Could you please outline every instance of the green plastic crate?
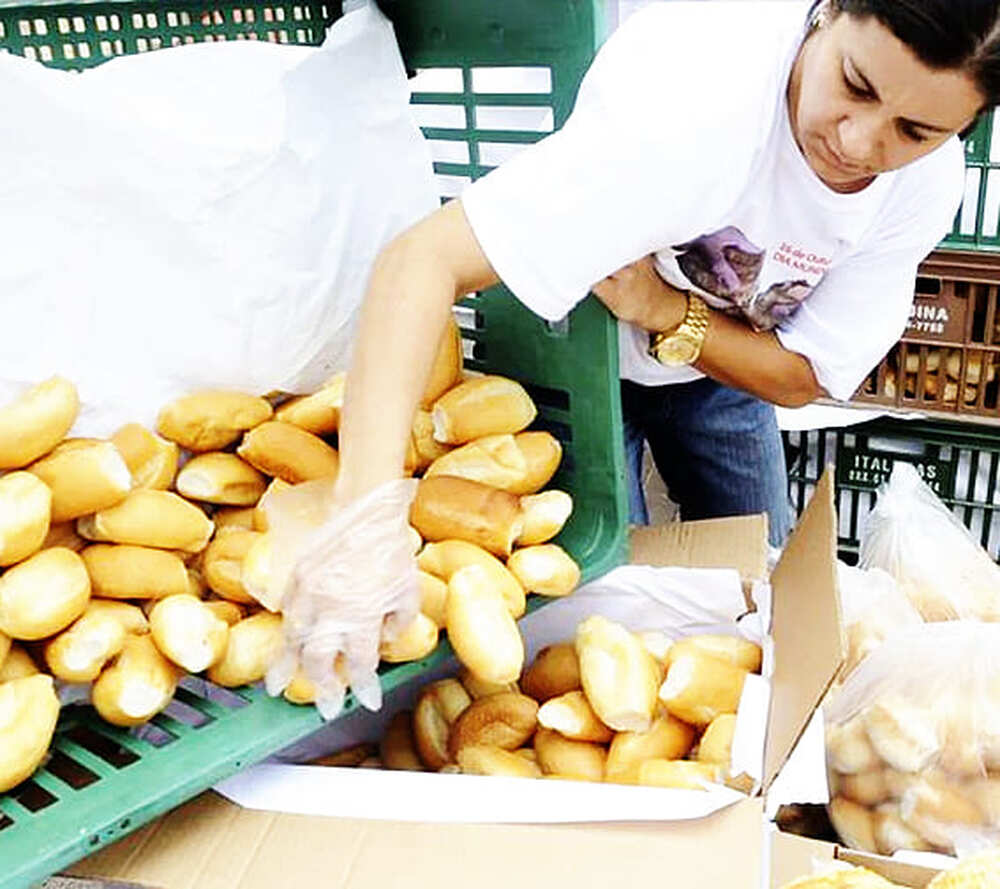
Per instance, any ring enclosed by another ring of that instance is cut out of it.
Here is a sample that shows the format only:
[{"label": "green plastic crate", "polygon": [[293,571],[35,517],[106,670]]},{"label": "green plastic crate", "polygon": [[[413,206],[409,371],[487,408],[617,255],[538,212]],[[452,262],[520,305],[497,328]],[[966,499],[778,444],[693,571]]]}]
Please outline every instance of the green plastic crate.
[{"label": "green plastic crate", "polygon": [[[314,709],[269,698],[260,689],[218,690],[199,679],[189,679],[167,712],[155,718],[141,737],[103,723],[88,706],[64,709],[51,760],[28,781],[0,798],[0,888],[21,889],[117,839],[217,782],[317,729],[322,724]],[[414,94],[414,104],[451,113],[451,120],[422,128],[441,160],[434,162],[446,195],[488,171],[500,151],[534,142],[566,121],[580,80],[605,32],[599,0],[479,0],[386,0],[380,5],[393,20],[405,60],[411,72],[443,78],[445,86]],[[564,447],[564,462],[553,484],[574,493],[575,511],[559,540],[580,563],[587,581],[625,561],[627,504],[618,381],[616,324],[592,297],[560,324],[545,323],[528,312],[501,286],[471,297],[459,310],[470,368],[509,374],[523,381],[540,407],[536,426],[556,433]],[[326,25],[339,15],[339,3],[78,2],[73,4],[0,0],[0,46],[60,68],[83,69],[117,56],[202,41],[252,39],[299,44],[319,44]],[[387,692],[451,656],[444,642],[428,659],[383,670],[383,686]],[[544,87],[496,88],[496,67],[542,76]],[[533,114],[542,124],[503,123],[511,110]],[[346,712],[358,706],[349,696]]]},{"label": "green plastic crate", "polygon": [[877,489],[889,479],[894,463],[901,461],[913,464],[927,483],[996,561],[1000,557],[1000,438],[993,430],[956,423],[882,418],[845,428],[784,432],[792,503],[801,514],[826,464],[835,464],[836,503],[839,521],[838,544],[840,556],[851,564],[856,563],[865,520],[875,504]]},{"label": "green plastic crate", "polygon": [[989,251],[1000,251],[1000,159],[993,158],[993,137],[994,111],[983,115],[975,130],[965,142],[966,192],[963,204],[958,211],[951,231],[941,242],[941,247]]}]

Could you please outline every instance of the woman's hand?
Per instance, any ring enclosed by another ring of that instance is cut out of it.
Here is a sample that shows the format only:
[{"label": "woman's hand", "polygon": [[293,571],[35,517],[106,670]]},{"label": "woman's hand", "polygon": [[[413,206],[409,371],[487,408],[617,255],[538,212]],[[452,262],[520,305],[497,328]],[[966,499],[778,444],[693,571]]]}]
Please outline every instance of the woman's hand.
[{"label": "woman's hand", "polygon": [[649,255],[621,269],[594,285],[592,289],[605,306],[619,319],[650,331],[660,332],[672,329],[682,323],[687,307],[687,296],[685,292],[673,287],[662,279],[656,270],[653,256]]}]

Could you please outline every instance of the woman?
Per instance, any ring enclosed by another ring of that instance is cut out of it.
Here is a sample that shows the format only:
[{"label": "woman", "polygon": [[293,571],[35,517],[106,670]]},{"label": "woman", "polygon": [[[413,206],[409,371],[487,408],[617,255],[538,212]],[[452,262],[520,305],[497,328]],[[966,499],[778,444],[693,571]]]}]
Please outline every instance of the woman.
[{"label": "woman", "polygon": [[[916,266],[949,228],[961,198],[965,170],[957,136],[1000,97],[999,0],[827,0],[809,11],[798,4],[662,4],[635,14],[602,48],[582,84],[574,112],[563,128],[482,179],[384,248],[373,270],[346,394],[336,499],[343,505],[380,502],[378,488],[401,475],[408,427],[453,300],[500,281],[542,318],[559,319],[592,289],[618,318],[634,520],[644,517],[637,468],[644,437],[686,518],[767,510],[774,542],[781,542],[789,526],[783,461],[771,404],[803,405],[824,394],[846,399],[902,333],[911,303]],[[378,657],[370,650],[384,615],[394,610],[384,597],[357,621],[364,631],[319,635],[302,628],[315,664],[348,647],[353,682],[371,675]],[[362,600],[364,591],[310,572],[320,554],[300,564],[295,600],[310,603],[303,613],[333,614]],[[405,559],[401,508],[390,519],[372,523],[371,563]],[[351,578],[350,558],[332,551],[321,556]],[[410,586],[400,582],[394,602],[413,606]]]}]

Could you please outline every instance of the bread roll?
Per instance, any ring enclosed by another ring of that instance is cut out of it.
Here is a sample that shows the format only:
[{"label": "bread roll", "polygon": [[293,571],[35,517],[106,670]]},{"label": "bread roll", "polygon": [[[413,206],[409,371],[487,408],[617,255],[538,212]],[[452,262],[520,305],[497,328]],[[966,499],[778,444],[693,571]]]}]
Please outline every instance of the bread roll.
[{"label": "bread roll", "polygon": [[0,793],[9,790],[31,776],[44,759],[52,741],[61,706],[54,689],[52,677],[40,674],[30,676],[11,680],[0,686]]},{"label": "bread roll", "polygon": [[426,469],[425,478],[440,475],[464,478],[507,491],[522,486],[528,471],[528,465],[523,453],[516,443],[513,434],[486,436],[450,450],[435,459]]},{"label": "bread roll", "polygon": [[568,692],[545,702],[538,711],[538,722],[541,726],[556,731],[563,736],[572,740],[586,741],[604,744],[612,740],[615,733],[599,719],[582,691],[578,690]]},{"label": "bread roll", "polygon": [[555,537],[562,529],[572,513],[573,503],[571,495],[561,490],[550,490],[535,494],[522,496],[520,501],[524,526],[520,535],[515,542],[517,546],[529,546],[544,543]]},{"label": "bread roll", "polygon": [[14,639],[37,640],[56,634],[68,626],[83,613],[90,596],[91,587],[86,568],[80,556],[68,549],[54,548],[41,551],[6,571],[0,578],[0,631]]},{"label": "bread roll", "polygon": [[200,599],[184,594],[161,599],[154,607],[149,615],[150,633],[159,650],[174,663],[191,673],[199,673],[219,661],[225,652],[229,631],[229,624],[210,609]]},{"label": "bread roll", "polygon": [[450,579],[446,613],[446,624],[449,639],[460,662],[478,677],[489,682],[502,683],[515,681],[520,676],[524,659],[524,646],[519,630],[502,595],[491,585],[488,573],[481,566],[471,565],[458,570]]},{"label": "bread roll", "polygon": [[665,632],[654,630],[646,630],[635,633],[646,649],[660,665],[665,666],[669,657],[669,653],[674,641]]},{"label": "bread roll", "polygon": [[172,492],[153,490],[135,490],[119,504],[78,520],[77,529],[82,536],[94,540],[195,552],[205,549],[215,526],[202,510]]},{"label": "bread roll", "polygon": [[112,599],[156,599],[189,592],[189,579],[186,567],[180,557],[174,553],[150,547],[122,544],[92,544],[80,552],[91,581],[94,596]]},{"label": "bread roll", "polygon": [[516,496],[472,481],[445,476],[421,479],[410,512],[410,522],[426,541],[460,539],[477,544],[495,555],[505,557],[510,555],[514,541],[521,533],[523,526],[519,501]]},{"label": "bread roll", "polygon": [[507,566],[517,579],[526,592],[551,597],[567,596],[575,590],[580,581],[581,573],[579,566],[562,548],[555,544],[540,544],[515,550],[507,560]]},{"label": "bread roll", "polygon": [[855,774],[881,768],[883,763],[869,741],[863,718],[859,716],[841,724],[827,726],[826,733],[827,756],[831,767],[842,774]]},{"label": "bread roll", "polygon": [[212,519],[215,525],[215,531],[217,535],[233,530],[241,530],[256,531],[255,516],[255,507],[239,507],[233,506],[217,509],[212,515]]},{"label": "bread roll", "polygon": [[45,661],[54,677],[64,681],[78,683],[91,682],[96,679],[107,662],[121,651],[128,634],[123,624],[112,615],[99,609],[93,611],[88,608],[81,617],[45,645],[43,652]]},{"label": "bread roll", "polygon": [[243,609],[237,604],[228,600],[220,599],[203,601],[204,607],[229,626],[236,624],[246,615]]},{"label": "bread roll", "polygon": [[254,508],[254,525],[253,530],[265,533],[268,529],[268,523],[266,515],[266,508],[268,503],[273,495],[281,491],[286,490],[293,485],[279,478],[274,478],[270,482]]},{"label": "bread roll", "polygon": [[110,616],[119,622],[127,633],[143,634],[149,631],[148,620],[140,607],[126,602],[110,599],[92,598],[86,608],[85,614],[98,614]]},{"label": "bread roll", "polygon": [[298,705],[306,705],[315,703],[316,697],[316,686],[308,677],[300,666],[283,691],[282,696],[291,703]]},{"label": "bread roll", "polygon": [[308,761],[310,765],[329,767],[357,767],[367,760],[371,759],[376,752],[376,748],[372,744],[362,743]]},{"label": "bread roll", "polygon": [[404,462],[404,471],[409,475],[423,473],[439,458],[451,451],[453,446],[437,442],[433,436],[434,429],[430,412],[419,408],[414,416]]},{"label": "bread roll", "polygon": [[0,667],[2,667],[4,661],[12,647],[13,643],[12,639],[4,633],[0,632]]},{"label": "bread roll", "polygon": [[225,652],[220,660],[208,668],[207,676],[211,682],[227,687],[234,687],[262,680],[270,666],[282,649],[283,641],[281,616],[262,612],[246,618],[230,627]]},{"label": "bread roll", "polygon": [[875,838],[873,813],[867,808],[842,797],[834,797],[828,807],[828,812],[831,822],[844,844],[851,848],[873,853],[877,853],[877,846]]},{"label": "bread roll", "polygon": [[707,784],[720,783],[722,779],[721,769],[717,764],[682,760],[671,760],[655,758],[644,761],[639,765],[637,784],[644,786],[649,786],[693,790],[708,790]]},{"label": "bread roll", "polygon": [[242,506],[251,506],[257,503],[267,487],[267,479],[259,472],[234,454],[219,452],[209,452],[197,455],[187,462],[177,475],[176,484],[178,492],[188,498],[216,504]]},{"label": "bread roll", "polygon": [[539,728],[534,736],[534,748],[539,766],[544,774],[580,780],[599,782],[603,781],[606,752],[602,746],[594,743],[570,740],[549,729]]},{"label": "bread roll", "polygon": [[747,671],[711,656],[692,652],[673,657],[665,679],[659,691],[659,697],[668,711],[677,717],[696,726],[706,727],[720,714],[737,712]]},{"label": "bread roll", "polygon": [[385,769],[396,770],[424,771],[424,766],[417,754],[414,743],[412,720],[414,715],[408,710],[397,712],[391,719],[379,746],[379,754]]},{"label": "bread roll", "polygon": [[487,745],[468,745],[461,748],[456,755],[460,771],[465,774],[531,778],[541,778],[542,772],[537,764],[515,753],[497,746]]},{"label": "bread roll", "polygon": [[901,819],[925,841],[950,852],[954,850],[956,840],[964,830],[986,827],[986,814],[971,800],[962,793],[961,787],[930,775],[919,777],[907,788],[900,799],[899,810]]},{"label": "bread roll", "polygon": [[166,440],[137,423],[130,423],[122,427],[112,435],[111,440],[122,456],[132,476],[134,488],[142,489],[168,490],[173,484],[179,462],[180,450],[177,443]]},{"label": "bread roll", "polygon": [[36,476],[27,472],[16,471],[0,476],[0,567],[12,565],[26,558],[41,549],[45,541],[50,525],[52,495],[50,489]]},{"label": "bread roll", "polygon": [[838,793],[848,799],[861,805],[873,808],[889,800],[891,796],[884,769],[877,769],[850,775],[841,775],[838,780]]},{"label": "bread roll", "polygon": [[471,565],[481,567],[486,573],[492,586],[501,593],[512,615],[516,619],[523,615],[526,607],[525,590],[515,576],[501,561],[478,545],[462,540],[445,540],[440,542],[426,544],[417,558],[418,569],[448,582],[458,570]]},{"label": "bread roll", "polygon": [[418,612],[413,621],[399,632],[395,638],[383,640],[380,645],[380,656],[382,660],[392,664],[418,660],[429,655],[437,647],[439,632],[438,624],[425,614]]},{"label": "bread roll", "polygon": [[450,317],[440,339],[433,363],[421,397],[420,405],[425,408],[431,407],[438,398],[461,381],[463,366],[463,356],[461,332],[453,317]]},{"label": "bread roll", "polygon": [[454,679],[446,679],[429,684],[422,692],[417,702],[413,715],[413,738],[416,751],[424,766],[435,771],[452,761],[448,743],[452,725],[471,703],[471,699],[459,681]]},{"label": "bread roll", "polygon": [[596,614],[578,625],[575,645],[579,661],[582,686],[587,698],[602,722],[616,731],[647,731],[653,718],[660,675],[659,667],[634,634],[621,625]]},{"label": "bread roll", "polygon": [[238,439],[241,434],[270,419],[273,414],[272,406],[266,399],[238,392],[222,390],[203,390],[179,398],[164,407],[157,419],[157,430],[160,435],[195,453],[220,450]]},{"label": "bread roll", "polygon": [[562,445],[553,435],[545,431],[526,431],[514,436],[515,442],[523,454],[527,467],[527,471],[521,483],[510,488],[511,494],[526,495],[537,493],[551,481],[562,460]]},{"label": "bread roll", "polygon": [[474,700],[503,692],[519,692],[518,682],[497,683],[487,682],[478,678],[466,668],[462,668],[459,673],[458,678],[470,696]]},{"label": "bread roll", "polygon": [[527,427],[537,416],[537,410],[531,398],[520,384],[508,378],[494,375],[485,375],[459,383],[435,401],[432,410],[435,439],[442,443],[463,444],[484,436],[519,432]]},{"label": "bread roll", "polygon": [[204,577],[209,586],[218,596],[239,603],[250,604],[256,601],[249,593],[243,578],[243,563],[251,549],[262,536],[259,532],[235,530],[227,534],[214,538],[205,552],[203,571]]},{"label": "bread roll", "polygon": [[677,658],[687,653],[696,652],[709,655],[725,661],[748,672],[760,673],[762,661],[762,651],[758,645],[741,637],[726,635],[701,634],[682,638],[675,642],[667,653],[666,662],[668,667]]},{"label": "bread roll", "polygon": [[288,565],[288,571],[279,570],[273,563],[273,542],[270,534],[257,532],[257,537],[247,548],[237,576],[235,565],[231,565],[226,569],[234,586],[270,611],[280,612],[292,566]]},{"label": "bread roll", "polygon": [[886,696],[871,706],[864,712],[864,722],[868,737],[874,749],[884,762],[892,768],[902,772],[918,773],[928,767],[939,755],[941,748],[936,715],[922,707],[915,706],[900,698]]},{"label": "bread roll", "polygon": [[735,714],[720,714],[707,727],[699,743],[697,757],[698,761],[712,763],[729,768],[731,761],[731,755],[733,738],[735,733],[737,718]]},{"label": "bread roll", "polygon": [[37,674],[40,672],[34,661],[24,648],[16,644],[11,644],[6,656],[0,663],[0,686],[13,680]]},{"label": "bread roll", "polygon": [[995,847],[960,860],[954,867],[937,874],[932,880],[926,889],[998,889],[1000,885],[1000,847]]},{"label": "bread roll", "polygon": [[521,690],[541,703],[558,696],[582,688],[579,661],[574,643],[559,643],[543,647],[539,652],[521,680]]},{"label": "bread roll", "polygon": [[55,447],[49,454],[32,464],[28,469],[45,483],[52,492],[51,518],[56,522],[71,520],[115,505],[125,499],[131,489],[132,479],[127,466],[118,449],[109,441],[90,439],[67,439]]},{"label": "bread roll", "polygon": [[681,759],[689,754],[695,742],[696,732],[693,727],[667,714],[656,716],[647,732],[618,732],[611,742],[608,753],[606,767],[607,780],[619,783],[638,783],[638,769],[642,762],[651,759],[663,759],[670,760]]},{"label": "bread roll", "polygon": [[335,375],[312,394],[293,398],[278,407],[274,415],[276,420],[288,423],[315,435],[324,436],[336,432],[339,426],[346,383],[346,373],[341,372]]},{"label": "bread roll", "polygon": [[61,523],[50,524],[41,548],[45,549],[55,547],[62,547],[70,549],[76,552],[81,552],[90,542],[78,534],[76,528],[76,522],[65,522]]},{"label": "bread roll", "polygon": [[465,746],[486,745],[509,750],[517,749],[531,739],[536,729],[539,706],[534,700],[517,692],[502,692],[474,700],[462,712],[451,727],[449,735],[448,748],[450,759],[454,760]]},{"label": "bread roll", "polygon": [[79,404],[76,387],[64,378],[56,376],[48,379],[30,388],[13,401],[0,407],[0,470],[22,468],[50,451],[66,434],[76,420]]},{"label": "bread roll", "polygon": [[932,851],[932,847],[918,834],[903,822],[899,815],[899,807],[897,803],[881,804],[873,815],[874,834],[877,851],[883,855],[892,855],[899,850],[922,851]]},{"label": "bread roll", "polygon": [[440,629],[446,626],[446,612],[448,589],[447,583],[440,578],[422,570],[418,570],[418,580],[420,596],[420,611],[425,615]]},{"label": "bread roll", "polygon": [[158,651],[150,635],[128,635],[122,650],[113,663],[102,672],[92,686],[92,702],[99,715],[108,722],[123,727],[130,727],[144,723],[167,707],[172,699],[182,672]]},{"label": "bread roll", "polygon": [[336,478],[339,468],[339,456],[337,451],[320,438],[290,424],[269,420],[245,434],[236,453],[252,466],[265,474],[278,477],[292,484],[320,478]]},{"label": "bread roll", "polygon": [[962,785],[962,792],[965,797],[975,804],[983,815],[985,821],[991,828],[1000,829],[1000,776],[994,775],[986,778],[979,778]]}]

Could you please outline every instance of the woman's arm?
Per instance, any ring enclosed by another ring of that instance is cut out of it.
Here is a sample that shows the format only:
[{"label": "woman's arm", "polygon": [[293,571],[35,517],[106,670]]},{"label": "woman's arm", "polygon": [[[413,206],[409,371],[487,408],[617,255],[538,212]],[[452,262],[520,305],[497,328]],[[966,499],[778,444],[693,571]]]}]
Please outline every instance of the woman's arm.
[{"label": "woman's arm", "polygon": [[341,460],[336,499],[343,503],[361,496],[384,482],[402,476],[406,445],[413,418],[453,303],[462,296],[497,283],[497,276],[479,247],[459,201],[454,199],[391,241],[376,258],[363,306],[347,381],[339,444]]},{"label": "woman's arm", "polygon": [[[807,359],[800,354],[785,349],[772,332],[757,333],[741,322],[717,311],[711,311],[711,319],[699,359],[694,366],[708,376],[726,385],[746,391],[764,400],[787,407],[798,407],[809,403],[824,394]],[[651,257],[646,257],[597,283],[592,290],[618,318],[652,331],[667,331],[680,324],[686,311],[687,294],[665,282],[656,271]]]}]

